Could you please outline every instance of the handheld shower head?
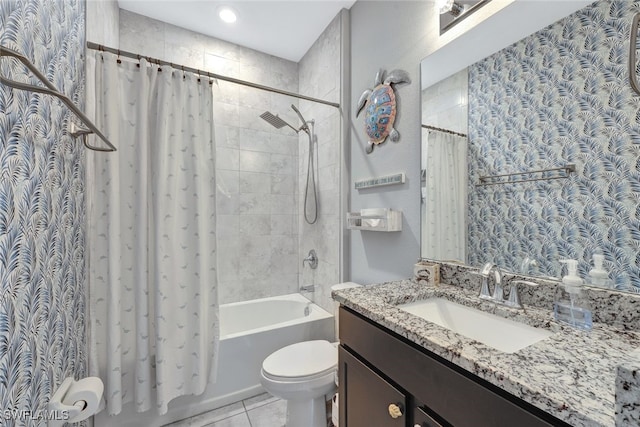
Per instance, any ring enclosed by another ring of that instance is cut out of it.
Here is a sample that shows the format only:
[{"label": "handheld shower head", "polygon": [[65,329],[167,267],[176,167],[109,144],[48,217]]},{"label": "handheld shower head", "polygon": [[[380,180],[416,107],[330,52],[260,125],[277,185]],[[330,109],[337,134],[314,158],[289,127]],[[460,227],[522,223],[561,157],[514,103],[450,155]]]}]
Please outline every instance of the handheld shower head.
[{"label": "handheld shower head", "polygon": [[292,103],[291,107],[296,113],[302,122],[305,126],[307,122],[302,115],[298,109]]},{"label": "handheld shower head", "polygon": [[[309,159],[307,167],[307,181],[305,189],[304,204],[304,215],[305,221],[310,224],[316,223],[318,216],[318,203],[316,181],[316,175],[314,163],[314,140],[313,128],[314,120],[307,122],[297,108],[293,104],[291,107],[302,121],[302,125],[297,129],[277,115],[267,111],[259,116],[277,129],[287,126],[294,130],[298,135],[301,130],[307,134],[309,143]],[[309,214],[307,208],[307,202],[309,199],[310,188],[313,192],[312,197],[314,210],[312,214]],[[317,143],[315,149],[317,151]]]}]

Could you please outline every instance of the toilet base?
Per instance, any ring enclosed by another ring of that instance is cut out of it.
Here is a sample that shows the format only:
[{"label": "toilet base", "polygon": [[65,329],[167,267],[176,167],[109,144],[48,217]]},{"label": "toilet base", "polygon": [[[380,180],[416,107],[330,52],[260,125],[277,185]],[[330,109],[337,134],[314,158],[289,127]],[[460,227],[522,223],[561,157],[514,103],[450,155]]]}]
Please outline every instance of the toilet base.
[{"label": "toilet base", "polygon": [[320,397],[308,400],[288,400],[287,404],[286,427],[326,427],[327,423],[326,404],[325,395],[321,395]]}]

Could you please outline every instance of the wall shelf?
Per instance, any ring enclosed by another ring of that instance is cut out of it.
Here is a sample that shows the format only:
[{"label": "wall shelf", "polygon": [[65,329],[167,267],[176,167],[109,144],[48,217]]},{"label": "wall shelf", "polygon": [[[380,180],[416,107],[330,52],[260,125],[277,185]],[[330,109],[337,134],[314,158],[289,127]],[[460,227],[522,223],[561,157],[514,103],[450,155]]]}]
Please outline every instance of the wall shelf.
[{"label": "wall shelf", "polygon": [[402,210],[384,209],[384,214],[376,215],[364,215],[358,212],[347,212],[347,228],[353,230],[371,231],[394,232],[402,230]]}]

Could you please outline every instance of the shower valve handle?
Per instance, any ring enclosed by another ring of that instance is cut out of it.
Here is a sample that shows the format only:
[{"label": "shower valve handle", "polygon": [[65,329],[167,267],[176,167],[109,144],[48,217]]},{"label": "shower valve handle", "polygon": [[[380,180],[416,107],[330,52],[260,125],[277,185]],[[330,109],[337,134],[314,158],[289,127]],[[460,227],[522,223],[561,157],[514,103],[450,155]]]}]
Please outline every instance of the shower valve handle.
[{"label": "shower valve handle", "polygon": [[316,253],[314,249],[310,250],[307,257],[303,259],[303,260],[302,264],[304,268],[304,264],[308,262],[311,269],[316,269],[318,265],[318,258]]}]

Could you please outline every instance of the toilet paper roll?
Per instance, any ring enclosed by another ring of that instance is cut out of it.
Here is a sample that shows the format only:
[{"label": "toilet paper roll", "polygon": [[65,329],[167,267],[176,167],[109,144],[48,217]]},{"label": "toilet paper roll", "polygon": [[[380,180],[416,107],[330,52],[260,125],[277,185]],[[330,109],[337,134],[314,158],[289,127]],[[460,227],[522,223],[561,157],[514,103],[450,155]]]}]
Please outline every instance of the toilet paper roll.
[{"label": "toilet paper roll", "polygon": [[72,406],[79,402],[84,402],[84,407],[77,416],[72,418],[69,422],[78,422],[84,420],[97,413],[104,389],[104,385],[100,378],[96,377],[88,377],[72,383],[62,399],[63,404]]}]

